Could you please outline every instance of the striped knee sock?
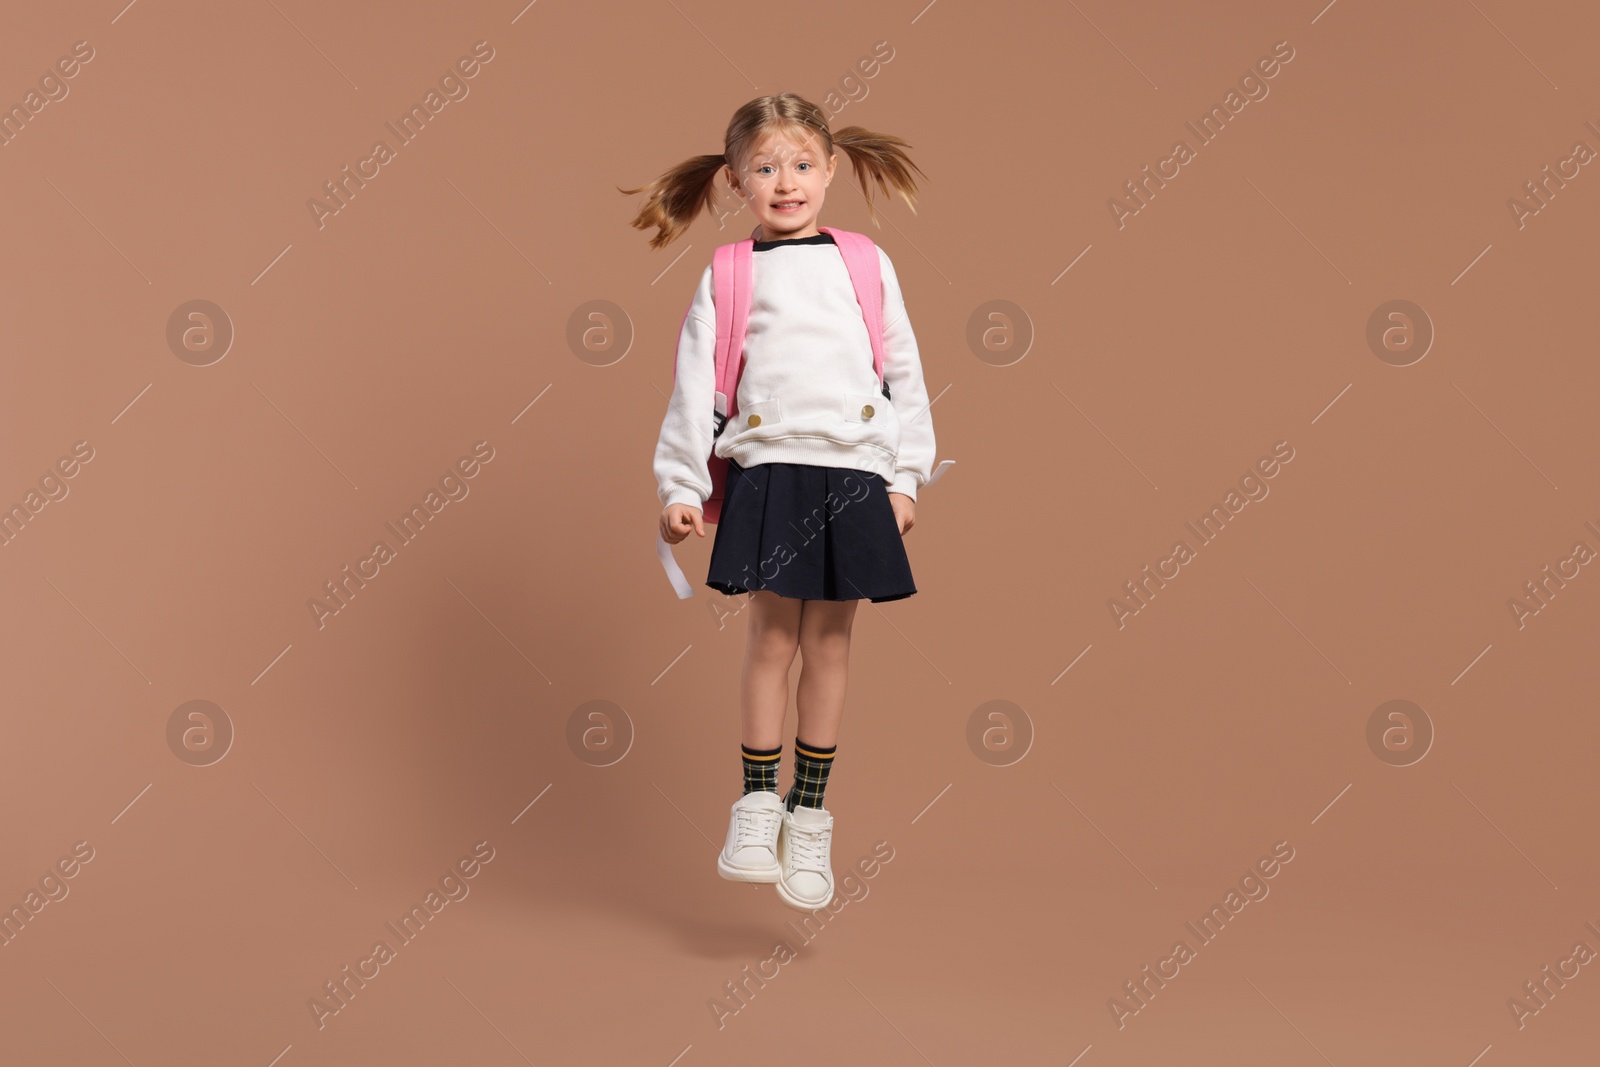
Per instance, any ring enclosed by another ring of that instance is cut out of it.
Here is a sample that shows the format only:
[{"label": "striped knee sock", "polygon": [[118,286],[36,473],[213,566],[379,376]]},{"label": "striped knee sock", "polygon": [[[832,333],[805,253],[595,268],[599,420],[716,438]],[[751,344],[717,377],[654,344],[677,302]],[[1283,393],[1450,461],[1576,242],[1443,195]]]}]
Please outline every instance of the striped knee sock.
[{"label": "striped knee sock", "polygon": [[795,743],[796,768],[792,786],[785,798],[785,807],[792,812],[797,805],[813,808],[822,808],[823,797],[837,746],[819,747],[806,744],[797,736]]},{"label": "striped knee sock", "polygon": [[745,794],[759,790],[777,792],[778,772],[782,746],[766,750],[753,749],[741,744]]}]

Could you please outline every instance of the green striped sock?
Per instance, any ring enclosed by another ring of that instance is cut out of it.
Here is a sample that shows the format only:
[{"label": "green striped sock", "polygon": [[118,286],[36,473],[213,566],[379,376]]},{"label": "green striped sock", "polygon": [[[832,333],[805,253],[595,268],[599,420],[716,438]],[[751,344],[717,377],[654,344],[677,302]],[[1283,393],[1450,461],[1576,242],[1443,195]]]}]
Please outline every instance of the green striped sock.
[{"label": "green striped sock", "polygon": [[796,766],[793,784],[785,799],[785,807],[792,812],[797,805],[813,808],[821,808],[829,774],[837,746],[821,747],[808,745],[797,736],[795,742],[795,758]]},{"label": "green striped sock", "polygon": [[782,749],[781,745],[769,750],[760,750],[741,745],[745,794],[760,790],[777,792],[779,762]]}]

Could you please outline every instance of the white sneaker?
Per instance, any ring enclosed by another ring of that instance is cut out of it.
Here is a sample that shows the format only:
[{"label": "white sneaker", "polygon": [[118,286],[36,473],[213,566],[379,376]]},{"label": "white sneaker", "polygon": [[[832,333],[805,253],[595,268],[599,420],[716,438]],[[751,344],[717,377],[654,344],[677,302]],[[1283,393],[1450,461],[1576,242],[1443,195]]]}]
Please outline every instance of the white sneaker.
[{"label": "white sneaker", "polygon": [[782,821],[783,801],[776,792],[757,790],[746,794],[733,804],[726,839],[717,861],[717,870],[722,878],[735,881],[763,883],[777,882],[781,874],[778,859],[778,840]]},{"label": "white sneaker", "polygon": [[777,892],[785,904],[800,910],[812,910],[828,905],[834,893],[834,881],[830,858],[833,817],[825,808],[811,808],[797,805],[793,811],[784,813],[777,847],[782,876],[777,881]]}]

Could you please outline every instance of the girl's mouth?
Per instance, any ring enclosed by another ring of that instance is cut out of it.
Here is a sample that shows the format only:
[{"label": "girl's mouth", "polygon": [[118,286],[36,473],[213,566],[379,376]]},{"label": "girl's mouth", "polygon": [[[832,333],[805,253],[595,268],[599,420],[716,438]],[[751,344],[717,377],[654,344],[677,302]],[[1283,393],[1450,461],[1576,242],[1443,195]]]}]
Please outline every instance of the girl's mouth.
[{"label": "girl's mouth", "polygon": [[787,214],[796,212],[804,206],[804,201],[786,201],[774,203],[771,207],[774,212]]}]

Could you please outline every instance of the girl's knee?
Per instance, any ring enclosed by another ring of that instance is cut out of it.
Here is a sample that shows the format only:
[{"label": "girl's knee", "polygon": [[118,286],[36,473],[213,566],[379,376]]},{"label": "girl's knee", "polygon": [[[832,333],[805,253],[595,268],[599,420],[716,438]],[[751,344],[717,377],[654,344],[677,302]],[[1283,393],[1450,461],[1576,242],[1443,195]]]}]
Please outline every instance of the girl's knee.
[{"label": "girl's knee", "polygon": [[750,653],[762,660],[784,664],[792,663],[800,647],[799,635],[780,626],[752,627],[748,642]]},{"label": "girl's knee", "polygon": [[764,597],[759,592],[749,626],[748,646],[751,652],[763,659],[791,663],[799,649],[801,635],[799,605],[787,602],[769,593]]},{"label": "girl's knee", "polygon": [[856,606],[856,602],[837,602],[813,601],[807,603],[802,615],[799,638],[802,655],[820,660],[830,658],[842,660],[847,658]]},{"label": "girl's knee", "polygon": [[801,632],[799,643],[801,654],[806,662],[846,661],[848,657],[850,642],[850,633],[848,628],[818,628],[805,629]]}]

